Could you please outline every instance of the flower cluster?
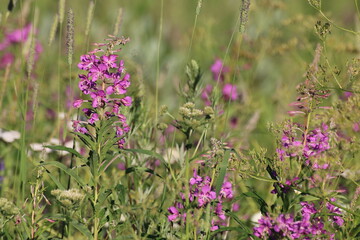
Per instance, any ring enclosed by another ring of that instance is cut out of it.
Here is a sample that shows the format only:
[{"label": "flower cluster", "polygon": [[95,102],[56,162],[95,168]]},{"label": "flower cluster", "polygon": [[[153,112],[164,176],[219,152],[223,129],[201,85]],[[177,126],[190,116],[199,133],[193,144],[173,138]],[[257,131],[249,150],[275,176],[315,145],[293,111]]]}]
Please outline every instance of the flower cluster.
[{"label": "flower cluster", "polygon": [[[301,155],[307,159],[311,157],[318,156],[323,152],[330,149],[328,127],[326,124],[322,124],[321,128],[317,128],[309,132],[306,136],[302,135],[301,140],[296,138],[291,131],[283,131],[283,135],[281,141],[281,148],[276,149],[281,161],[283,161],[285,157],[293,157]],[[318,166],[318,168],[323,168],[326,166]],[[308,160],[307,163],[311,163]]]},{"label": "flower cluster", "polygon": [[[213,79],[219,83],[222,89],[222,95],[224,100],[227,101],[235,101],[239,99],[239,94],[236,86],[232,84],[228,83],[224,83],[225,74],[231,70],[226,66],[224,66],[222,61],[220,59],[216,59],[214,64],[211,66],[211,70],[213,77]],[[206,85],[201,94],[201,97],[204,102],[207,106],[211,105],[210,98],[211,94],[213,90],[213,85],[209,84],[207,85]]]},{"label": "flower cluster", "polygon": [[304,151],[303,153],[306,158],[317,155],[329,149],[330,149],[328,129],[328,127],[326,124],[322,124],[322,128],[317,128],[312,131],[307,135],[306,139],[306,143],[304,147]]},{"label": "flower cluster", "polygon": [[[88,133],[88,125],[94,126],[94,124],[100,120],[108,120],[111,118],[116,117],[118,121],[115,121],[116,137],[120,139],[118,143],[119,148],[123,148],[125,141],[123,137],[130,129],[126,122],[126,117],[121,112],[121,108],[124,106],[130,106],[132,103],[132,98],[129,96],[119,98],[117,96],[126,94],[127,89],[130,85],[130,74],[126,73],[123,60],[118,61],[118,57],[111,48],[109,51],[109,46],[113,47],[115,39],[106,44],[102,44],[98,46],[107,46],[107,50],[98,49],[80,57],[81,62],[78,64],[78,68],[87,72],[86,74],[80,74],[79,77],[80,81],[78,85],[83,94],[90,96],[90,100],[78,99],[72,104],[76,108],[80,108],[83,103],[87,102],[88,107],[82,109],[88,121],[81,121],[77,120],[73,121],[73,127],[75,132]],[[124,40],[118,44],[125,44],[129,39],[122,39]],[[98,52],[105,53],[100,56],[95,55]]]},{"label": "flower cluster", "polygon": [[[318,236],[322,237],[327,236],[328,239],[334,239],[334,234],[329,232],[324,229],[324,224],[323,220],[320,216],[316,215],[319,211],[315,207],[314,203],[305,202],[301,202],[302,209],[301,210],[301,218],[297,221],[293,216],[289,215],[281,214],[275,219],[269,216],[263,216],[259,219],[257,227],[254,227],[254,235],[262,239],[314,239],[313,236]],[[342,226],[344,220],[339,216],[331,216],[329,219],[336,223],[338,226]],[[336,213],[341,214],[340,210],[329,203],[327,205],[330,213]],[[334,217],[338,217],[335,220]]]},{"label": "flower cluster", "polygon": [[[21,43],[25,43],[28,39],[30,35],[30,33],[32,29],[32,25],[28,24],[23,28],[14,30],[10,32],[5,32],[5,36],[2,42],[0,42],[0,52],[4,52],[0,59],[0,68],[4,68],[8,65],[13,63],[15,59],[15,55],[9,50],[7,49],[13,45],[15,45]],[[39,56],[43,49],[41,44],[37,41],[35,45],[35,49],[34,60],[36,61],[39,57]]]},{"label": "flower cluster", "polygon": [[[195,204],[196,209],[206,208],[207,204],[211,204],[211,209],[215,215],[211,222],[211,226],[210,230],[214,231],[218,229],[220,225],[226,225],[226,218],[225,213],[223,209],[223,203],[225,199],[229,199],[233,198],[233,193],[232,186],[231,182],[227,181],[224,182],[218,196],[211,184],[212,179],[208,176],[202,177],[198,175],[196,170],[194,170],[193,176],[189,181],[190,188],[189,201]],[[175,205],[168,208],[169,213],[168,220],[172,222],[185,221],[186,219],[186,215],[184,205],[185,200],[185,196],[182,192],[180,195],[183,202],[176,202]]]}]

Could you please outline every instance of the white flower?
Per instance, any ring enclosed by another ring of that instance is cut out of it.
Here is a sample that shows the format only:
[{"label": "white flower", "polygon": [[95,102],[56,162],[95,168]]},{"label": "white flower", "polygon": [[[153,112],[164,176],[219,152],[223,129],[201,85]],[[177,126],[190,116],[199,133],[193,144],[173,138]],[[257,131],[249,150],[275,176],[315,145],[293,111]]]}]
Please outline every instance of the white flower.
[{"label": "white flower", "polygon": [[17,131],[12,130],[10,131],[4,131],[0,129],[0,139],[1,139],[6,142],[9,143],[13,142],[18,139],[20,139],[20,135],[21,136],[19,132]]},{"label": "white flower", "polygon": [[186,152],[184,145],[183,143],[181,146],[177,145],[176,146],[175,148],[168,148],[164,154],[164,158],[168,163],[173,164],[177,162],[181,163],[184,161]]},{"label": "white flower", "polygon": [[31,149],[36,152],[43,152],[48,153],[52,152],[52,150],[48,148],[44,147],[44,145],[40,143],[31,143],[30,146]]},{"label": "white flower", "polygon": [[259,212],[255,213],[253,216],[252,214],[251,221],[255,223],[255,225],[259,223],[257,222],[261,219],[262,215],[261,212]]}]

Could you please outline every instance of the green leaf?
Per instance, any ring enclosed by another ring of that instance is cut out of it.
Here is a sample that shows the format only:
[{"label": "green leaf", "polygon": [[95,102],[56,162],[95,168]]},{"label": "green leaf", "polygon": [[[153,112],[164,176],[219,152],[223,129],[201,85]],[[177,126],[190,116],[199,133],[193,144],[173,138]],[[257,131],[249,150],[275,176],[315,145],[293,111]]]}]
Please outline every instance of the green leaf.
[{"label": "green leaf", "polygon": [[268,212],[267,207],[268,209],[268,206],[264,199],[257,194],[253,189],[251,192],[248,192],[241,194],[247,197],[253,198],[258,204],[260,208],[261,213],[264,215]]},{"label": "green leaf", "polygon": [[83,224],[75,220],[72,220],[70,224],[84,235],[88,238],[86,239],[92,240],[93,238],[92,234],[87,227]]},{"label": "green leaf", "polygon": [[132,172],[146,172],[157,176],[161,178],[163,177],[161,176],[153,171],[153,170],[148,168],[135,166],[136,167],[131,167],[126,169],[125,172],[127,174],[131,173]]},{"label": "green leaf", "polygon": [[[211,231],[211,236],[213,237],[219,233],[221,233],[227,231],[236,231],[240,232],[242,230],[237,227],[220,227],[220,228],[212,232]],[[248,234],[242,233],[243,234],[237,233],[239,234],[236,234],[237,239],[244,239],[242,238],[238,238],[241,237],[248,237]]]},{"label": "green leaf", "polygon": [[117,184],[115,188],[117,194],[121,203],[124,204],[125,204],[126,189],[125,188],[122,184]]},{"label": "green leaf", "polygon": [[101,155],[106,155],[106,154],[113,145],[114,147],[115,143],[120,139],[118,138],[114,136],[114,137],[110,139],[102,146],[101,151]]},{"label": "green leaf", "polygon": [[109,133],[113,135],[115,135],[115,132],[112,125],[114,123],[114,119],[110,118],[112,119],[110,119],[106,121],[100,121],[101,125],[98,129],[97,127],[97,138],[98,142],[102,142],[102,140],[104,137],[104,135],[107,139],[109,137],[105,135],[109,135]]},{"label": "green leaf", "polygon": [[112,192],[112,190],[110,189],[106,189],[106,190],[101,193],[100,193],[98,201],[99,204],[97,205],[102,205],[104,202]]},{"label": "green leaf", "polygon": [[220,164],[219,167],[219,173],[218,177],[216,181],[215,187],[216,191],[216,195],[218,195],[220,191],[224,181],[227,169],[228,163],[230,156],[230,152],[229,150],[225,150],[225,152],[223,160]]},{"label": "green leaf", "polygon": [[65,151],[70,153],[74,155],[79,158],[83,158],[83,156],[74,149],[73,148],[69,148],[64,146],[57,145],[57,146],[46,145],[48,146],[43,146],[45,147],[53,150],[60,151]]},{"label": "green leaf", "polygon": [[77,135],[80,139],[89,149],[94,150],[96,149],[94,140],[93,140],[91,136],[84,134],[83,134],[79,132],[73,132],[73,134]]},{"label": "green leaf", "polygon": [[77,175],[74,171],[63,164],[59,162],[55,161],[51,161],[47,162],[43,162],[39,165],[42,166],[43,166],[47,165],[56,167],[60,169],[73,178],[78,182],[81,187],[84,187],[85,185],[85,184],[82,179],[81,179],[79,175]]},{"label": "green leaf", "polygon": [[249,234],[253,233],[251,232],[253,231],[249,229],[246,225],[246,224],[241,221],[235,214],[228,210],[227,210],[225,214],[230,217],[234,219],[240,226],[241,229],[245,231]]},{"label": "green leaf", "polygon": [[52,174],[51,173],[51,172],[44,167],[44,168],[48,174],[48,175],[53,181],[57,187],[58,188],[62,190],[65,190],[65,188],[56,177]]},{"label": "green leaf", "polygon": [[160,160],[165,166],[169,171],[169,167],[168,164],[163,157],[163,156],[158,153],[148,150],[140,149],[123,149],[123,150],[135,153],[139,153],[152,156]]},{"label": "green leaf", "polygon": [[275,180],[268,178],[256,175],[255,175],[248,173],[247,173],[249,176],[255,179],[259,180],[273,183],[277,183],[279,181]]}]

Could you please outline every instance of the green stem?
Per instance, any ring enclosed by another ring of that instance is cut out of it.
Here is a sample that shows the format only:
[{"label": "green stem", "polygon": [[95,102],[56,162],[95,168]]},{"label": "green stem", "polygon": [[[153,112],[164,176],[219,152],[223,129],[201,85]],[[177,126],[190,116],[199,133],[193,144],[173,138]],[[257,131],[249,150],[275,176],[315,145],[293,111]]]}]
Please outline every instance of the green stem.
[{"label": "green stem", "polygon": [[159,87],[160,69],[160,55],[161,39],[163,28],[163,16],[164,4],[164,0],[161,0],[161,6],[160,19],[159,34],[158,38],[159,38],[158,42],[157,57],[156,77],[156,81],[155,98],[155,129],[154,127],[155,135],[155,145],[157,141],[156,136],[156,127],[158,123],[158,105],[159,91]]},{"label": "green stem", "polygon": [[328,60],[327,54],[327,50],[325,42],[323,42],[324,51],[325,55],[325,60],[327,64],[331,71],[332,75],[334,78],[336,82],[340,89],[342,89],[342,87],[339,82],[333,70],[331,69],[333,69]]},{"label": "green stem", "polygon": [[357,12],[359,19],[360,17],[360,13],[358,4],[358,0],[354,0]]},{"label": "green stem", "polygon": [[315,8],[317,7],[310,5],[319,12],[323,17],[323,18],[333,25],[334,27],[344,31],[350,33],[357,35],[359,35],[360,33],[360,32],[352,31],[354,30],[347,29],[336,24],[329,18],[325,15],[321,9],[322,8]]}]

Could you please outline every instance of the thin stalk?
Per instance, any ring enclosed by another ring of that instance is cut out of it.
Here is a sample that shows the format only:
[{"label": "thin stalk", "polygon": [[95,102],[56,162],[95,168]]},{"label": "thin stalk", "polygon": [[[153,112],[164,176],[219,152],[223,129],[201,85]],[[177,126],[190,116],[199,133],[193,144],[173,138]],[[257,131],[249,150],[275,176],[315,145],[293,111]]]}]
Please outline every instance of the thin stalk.
[{"label": "thin stalk", "polygon": [[[240,53],[241,45],[243,38],[243,34],[240,34],[239,39],[239,46],[237,54],[237,58],[236,62],[239,62],[240,57]],[[225,122],[228,123],[229,115],[229,109],[230,108],[226,107],[225,110]],[[235,77],[240,75],[240,73],[237,73],[235,70],[233,76],[233,77],[231,81],[232,86],[235,80]],[[227,106],[229,105],[231,101],[231,97],[229,99],[226,103],[226,106]],[[226,129],[225,131],[226,133],[229,128],[229,124],[226,124]],[[231,91],[230,96],[233,94],[234,88],[232,88]]]},{"label": "thin stalk", "polygon": [[[334,27],[344,31],[350,33],[357,35],[359,35],[360,33],[360,32],[352,31],[354,30],[347,29],[336,24],[329,18],[327,17],[321,9],[321,8],[322,7],[318,8],[310,4],[311,8],[312,7],[320,13],[323,17],[323,18],[333,25]],[[356,5],[357,7],[357,2]],[[356,3],[356,0],[355,1]]]},{"label": "thin stalk", "polygon": [[323,47],[325,55],[325,60],[327,64],[331,71],[332,75],[334,78],[336,82],[340,89],[342,89],[342,87],[337,78],[335,74],[332,69],[332,65],[331,67],[329,60],[328,62],[328,57],[327,50],[325,42],[323,42]]},{"label": "thin stalk", "polygon": [[354,0],[357,12],[358,17],[360,18],[360,12],[358,4],[358,0]]},{"label": "thin stalk", "polygon": [[159,102],[158,104],[159,92],[159,88],[160,68],[160,54],[161,40],[163,29],[163,16],[164,4],[164,0],[161,0],[160,18],[160,22],[158,40],[157,57],[156,76],[156,80],[155,99],[155,125],[154,129],[155,133],[155,146],[157,141],[156,136],[157,136],[156,131],[156,127],[158,123],[158,108]]},{"label": "thin stalk", "polygon": [[[225,63],[227,57],[228,57],[230,49],[230,45],[231,47],[236,31],[237,33],[238,26],[240,23],[240,13],[235,24],[235,26],[231,36],[229,42],[227,46],[223,60],[224,63]],[[223,64],[221,68],[217,79],[216,80],[216,85],[214,87],[215,91],[216,89],[217,91],[220,80],[221,74],[223,70],[224,66],[224,64]]]},{"label": "thin stalk", "polygon": [[194,37],[197,24],[198,16],[200,13],[202,2],[202,0],[198,0],[198,4],[197,5],[195,17],[193,26],[191,38],[188,52],[188,56],[187,57],[188,61],[190,60],[190,56],[192,48],[193,42]]},{"label": "thin stalk", "polygon": [[337,28],[346,32],[353,33],[351,34],[359,35],[360,33],[349,29],[347,29],[336,24],[323,13],[322,10],[318,10],[321,15],[330,23],[336,28]]}]

